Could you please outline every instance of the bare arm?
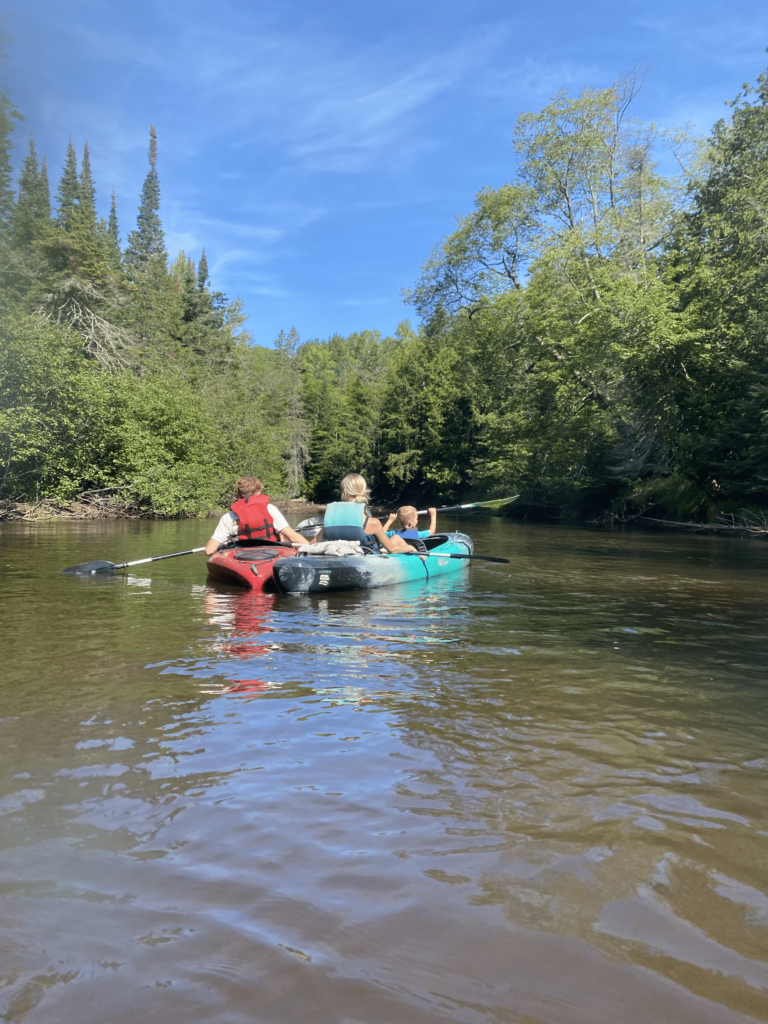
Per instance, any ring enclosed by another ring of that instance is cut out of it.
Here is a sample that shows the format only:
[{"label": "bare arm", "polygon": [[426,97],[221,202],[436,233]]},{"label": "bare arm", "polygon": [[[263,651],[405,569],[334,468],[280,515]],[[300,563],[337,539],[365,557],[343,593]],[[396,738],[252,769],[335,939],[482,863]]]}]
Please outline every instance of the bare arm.
[{"label": "bare arm", "polygon": [[428,511],[430,515],[430,521],[429,532],[430,536],[434,535],[436,531],[436,521],[437,511],[436,507],[430,507]]},{"label": "bare arm", "polygon": [[213,538],[209,539],[204,548],[205,554],[209,556],[213,554],[218,550],[220,546],[219,542]]},{"label": "bare arm", "polygon": [[289,526],[287,526],[280,531],[279,531],[281,540],[288,540],[297,545],[303,545],[311,542],[307,541],[307,539]]},{"label": "bare arm", "polygon": [[381,522],[370,517],[365,527],[366,532],[376,537],[380,544],[390,553],[394,553],[415,549],[402,538],[398,536],[388,537]]}]

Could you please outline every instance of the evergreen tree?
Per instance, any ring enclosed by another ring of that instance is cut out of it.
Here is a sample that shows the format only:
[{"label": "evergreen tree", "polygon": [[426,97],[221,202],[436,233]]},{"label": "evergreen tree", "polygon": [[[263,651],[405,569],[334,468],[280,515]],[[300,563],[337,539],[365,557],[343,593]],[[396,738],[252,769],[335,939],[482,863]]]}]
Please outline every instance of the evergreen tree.
[{"label": "evergreen tree", "polygon": [[107,234],[115,250],[119,253],[120,247],[119,228],[116,207],[116,198],[114,188],[111,195],[110,211],[107,228]]},{"label": "evergreen tree", "polygon": [[12,168],[10,158],[10,152],[15,146],[10,140],[10,135],[14,127],[14,122],[24,119],[4,91],[0,89],[0,241],[8,241],[11,233],[14,208],[14,194],[12,184]]},{"label": "evergreen tree", "polygon": [[41,221],[50,222],[51,210],[50,190],[46,156],[44,153],[43,157],[38,181],[39,195],[39,216]]},{"label": "evergreen tree", "polygon": [[76,153],[70,137],[67,149],[67,155],[57,193],[57,222],[62,229],[69,232],[73,229],[75,216],[80,192],[80,183],[78,178]]},{"label": "evergreen tree", "polygon": [[94,233],[96,229],[96,221],[95,198],[96,192],[91,170],[88,141],[86,139],[84,144],[78,195],[79,202],[78,207],[78,216],[81,228],[90,233]]},{"label": "evergreen tree", "polygon": [[197,287],[200,292],[207,288],[209,281],[209,274],[208,265],[205,248],[203,247],[197,273]]},{"label": "evergreen tree", "polygon": [[36,237],[37,208],[40,192],[40,175],[34,143],[34,136],[30,133],[29,144],[29,151],[24,160],[18,181],[18,196],[13,219],[12,242],[15,248],[23,248],[30,244]]},{"label": "evergreen tree", "polygon": [[155,125],[150,128],[149,160],[150,170],[146,176],[142,190],[136,230],[129,235],[126,256],[127,264],[137,268],[142,268],[155,257],[161,258],[164,263],[167,257],[164,242],[164,235],[158,212],[160,208],[160,191],[159,180],[156,168],[157,160],[157,141]]}]

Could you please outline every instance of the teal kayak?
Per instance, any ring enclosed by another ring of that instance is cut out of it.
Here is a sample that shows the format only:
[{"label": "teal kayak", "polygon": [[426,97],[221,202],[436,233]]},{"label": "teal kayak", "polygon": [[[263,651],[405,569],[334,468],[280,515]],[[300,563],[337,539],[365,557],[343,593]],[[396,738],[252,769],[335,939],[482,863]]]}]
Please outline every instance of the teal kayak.
[{"label": "teal kayak", "polygon": [[458,532],[439,534],[424,539],[424,543],[430,556],[423,559],[414,555],[382,553],[348,556],[299,554],[293,557],[276,559],[273,564],[273,576],[276,587],[280,592],[292,594],[317,593],[340,590],[370,589],[419,580],[426,581],[438,575],[460,571],[469,565],[469,560],[434,557],[442,554],[473,554],[473,545],[470,536]]}]

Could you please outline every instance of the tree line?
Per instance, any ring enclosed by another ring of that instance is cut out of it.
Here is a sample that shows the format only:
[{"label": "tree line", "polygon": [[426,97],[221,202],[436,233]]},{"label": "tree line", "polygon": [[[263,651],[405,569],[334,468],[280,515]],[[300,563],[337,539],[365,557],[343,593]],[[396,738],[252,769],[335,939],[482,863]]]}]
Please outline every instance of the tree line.
[{"label": "tree line", "polygon": [[[510,182],[478,191],[473,208],[429,254],[419,279],[405,297],[420,318],[418,330],[404,320],[393,338],[371,331],[302,343],[293,329],[269,348],[252,344],[241,305],[212,289],[205,254],[167,256],[161,222],[157,140],[153,127],[136,225],[122,246],[115,195],[106,221],[98,216],[87,142],[79,157],[70,142],[53,200],[45,158],[40,163],[32,136],[14,188],[10,152],[20,115],[6,93],[0,99],[0,498],[67,501],[84,492],[109,491],[154,514],[196,514],[226,503],[233,479],[245,470],[258,472],[272,493],[329,499],[346,471],[360,471],[373,482],[380,500],[417,502],[520,492],[524,508],[555,515],[606,512],[624,518],[646,513],[705,518],[733,510],[768,508],[768,72],[739,95],[706,141],[644,125],[631,115],[638,78],[571,96],[561,91],[542,111],[521,114],[512,132],[517,174]],[[663,152],[675,174],[661,172]]]}]

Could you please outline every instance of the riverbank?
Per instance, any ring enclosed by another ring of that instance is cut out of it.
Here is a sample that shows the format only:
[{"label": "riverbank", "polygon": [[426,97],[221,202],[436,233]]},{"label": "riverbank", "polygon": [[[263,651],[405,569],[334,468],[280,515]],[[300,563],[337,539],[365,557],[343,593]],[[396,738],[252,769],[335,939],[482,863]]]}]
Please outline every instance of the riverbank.
[{"label": "riverbank", "polygon": [[[204,515],[181,515],[167,516],[137,507],[103,491],[93,491],[78,495],[77,499],[67,504],[57,504],[47,499],[34,503],[0,501],[0,522],[21,521],[25,522],[78,521],[117,519],[174,520],[196,518],[216,518],[223,514],[225,508],[213,509]],[[607,511],[601,516],[586,519],[586,525],[608,527],[654,525],[681,532],[716,533],[739,536],[768,537],[768,516],[744,510],[741,514],[728,513],[720,516],[716,522],[685,521],[669,520],[642,515],[623,517]],[[275,497],[273,502],[285,513],[309,517],[322,513],[327,505],[312,502],[302,497],[291,499]],[[374,514],[386,514],[387,508],[371,507]]]},{"label": "riverbank", "polygon": [[[223,514],[224,508],[210,510],[205,516],[182,515],[166,516],[142,509],[101,492],[79,494],[77,500],[64,504],[58,504],[48,500],[31,503],[4,501],[0,502],[0,522],[18,521],[37,522],[64,520],[81,521],[103,519],[145,519],[160,520],[194,518],[215,518]],[[324,510],[326,506],[309,501],[303,498],[289,499],[274,498],[275,503],[284,513],[291,514],[316,515]]]}]

